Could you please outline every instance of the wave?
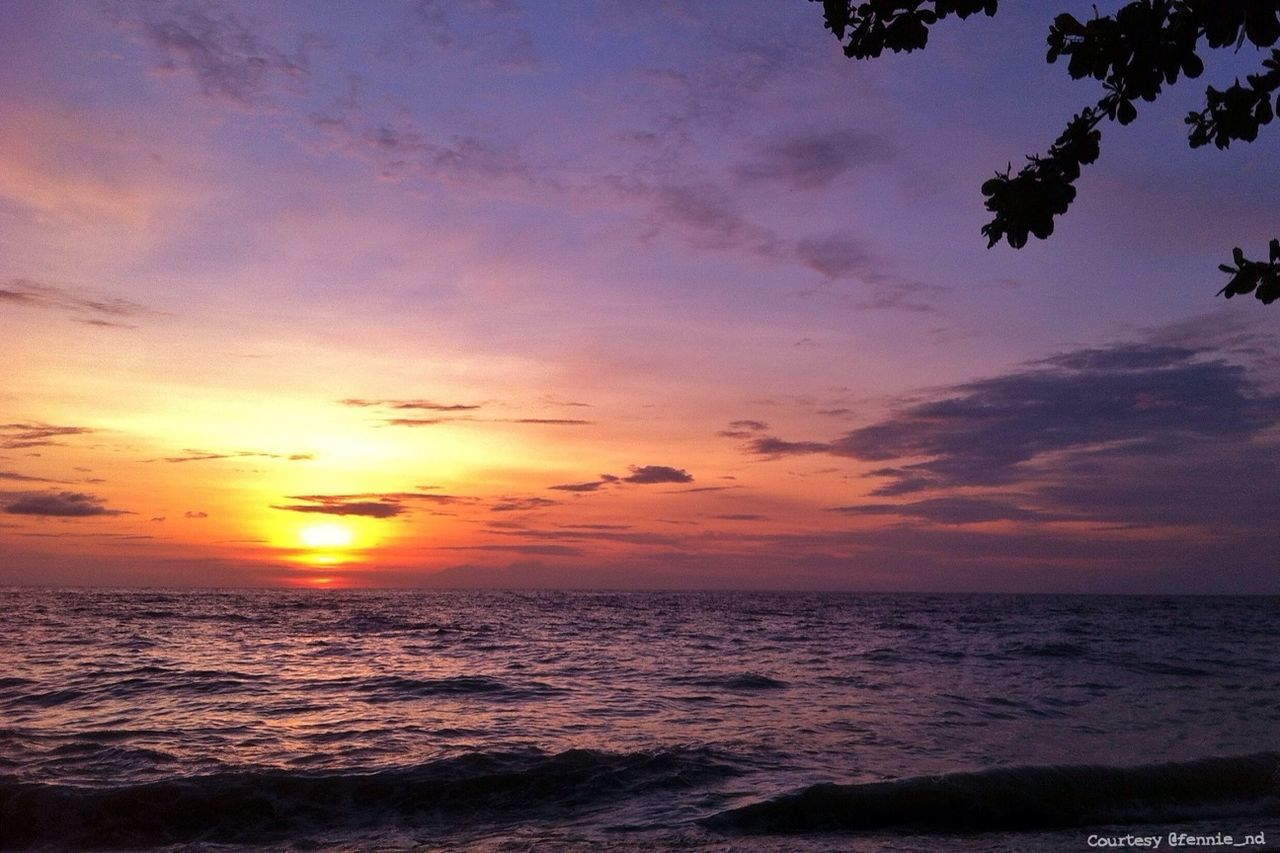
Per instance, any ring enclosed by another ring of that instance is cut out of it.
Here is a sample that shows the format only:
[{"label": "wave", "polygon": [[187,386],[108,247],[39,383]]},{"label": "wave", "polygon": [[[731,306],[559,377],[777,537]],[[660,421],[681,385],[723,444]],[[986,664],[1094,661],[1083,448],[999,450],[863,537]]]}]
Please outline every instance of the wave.
[{"label": "wave", "polygon": [[881,830],[944,832],[1027,831],[1098,825],[1174,822],[1229,817],[1280,817],[1280,753],[1261,754],[1129,767],[1081,766],[1016,767],[855,785],[819,784],[791,794],[720,813],[703,821],[708,827],[730,833],[754,834]]},{"label": "wave", "polygon": [[439,696],[462,696],[475,695],[497,700],[515,700],[541,698],[568,693],[567,689],[539,681],[520,681],[510,682],[483,675],[459,675],[437,678],[413,678],[395,675],[381,675],[366,677],[349,677],[326,681],[311,682],[301,687],[309,692],[330,691],[335,688],[361,693],[365,701],[376,703],[414,700]]},{"label": "wave", "polygon": [[450,826],[540,815],[556,817],[613,799],[694,786],[741,773],[734,760],[705,748],[678,748],[650,752],[616,753],[577,749],[550,755],[542,751],[478,752],[404,768],[367,773],[308,773],[280,770],[232,772],[105,788],[33,783],[0,776],[0,849],[41,847],[74,848],[127,848],[191,843],[270,844],[325,829],[339,830],[384,826]]},{"label": "wave", "polygon": [[737,691],[769,690],[784,689],[790,686],[785,682],[755,673],[740,673],[740,674],[704,676],[675,676],[667,679],[672,683],[691,685]]}]

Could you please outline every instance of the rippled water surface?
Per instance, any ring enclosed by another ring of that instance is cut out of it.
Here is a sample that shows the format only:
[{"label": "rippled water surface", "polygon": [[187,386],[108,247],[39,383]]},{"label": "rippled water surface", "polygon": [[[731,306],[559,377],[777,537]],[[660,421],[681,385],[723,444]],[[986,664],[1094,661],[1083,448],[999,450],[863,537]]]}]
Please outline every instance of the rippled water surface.
[{"label": "rippled water surface", "polygon": [[[485,592],[217,592],[0,590],[6,621],[0,677],[0,847],[175,846],[200,843],[344,848],[450,846],[490,849],[706,847],[713,849],[1081,849],[1098,826],[1156,834],[1178,828],[1280,834],[1280,623],[1274,598],[1214,598]],[[817,782],[857,786],[804,790]]]}]

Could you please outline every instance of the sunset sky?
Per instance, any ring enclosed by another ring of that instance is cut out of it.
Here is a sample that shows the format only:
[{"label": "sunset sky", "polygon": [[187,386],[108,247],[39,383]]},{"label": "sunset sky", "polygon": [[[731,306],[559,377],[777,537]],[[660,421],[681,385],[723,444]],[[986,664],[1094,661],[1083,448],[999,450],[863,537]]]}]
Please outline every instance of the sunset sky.
[{"label": "sunset sky", "polygon": [[1280,230],[1280,132],[1225,151],[1187,149],[1183,115],[1259,60],[1250,48],[1212,60],[1201,82],[1179,85],[1129,127],[1104,126],[1102,157],[1079,182],[1080,197],[1051,240],[1017,250],[984,247],[981,182],[1048,144],[1098,87],[1044,61],[1044,34],[1057,7],[1089,15],[1089,3],[1007,4],[997,17],[939,24],[925,53],[848,61],[813,3],[434,0],[400,3],[7,2],[0,46],[0,583],[147,585],[713,587],[899,590],[1279,592],[1280,308],[1215,297],[1232,245],[1260,257]]}]

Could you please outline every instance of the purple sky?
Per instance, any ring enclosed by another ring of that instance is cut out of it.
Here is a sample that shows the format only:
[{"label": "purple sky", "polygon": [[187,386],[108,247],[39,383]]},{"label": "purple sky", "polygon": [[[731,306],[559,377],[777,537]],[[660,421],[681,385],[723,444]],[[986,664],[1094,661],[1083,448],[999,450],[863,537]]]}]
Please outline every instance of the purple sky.
[{"label": "purple sky", "polygon": [[1277,133],[1226,151],[1187,149],[1183,115],[1260,60],[1251,49],[1211,58],[1203,79],[1176,86],[1129,127],[1104,126],[1101,158],[1078,183],[1079,198],[1050,241],[986,250],[980,184],[996,170],[1046,148],[1072,114],[1100,94],[1043,59],[1051,11],[1090,15],[1089,3],[1008,4],[997,17],[939,24],[925,52],[854,63],[822,25],[820,5],[806,2],[597,3],[439,0],[399,3],[10,3],[0,37],[0,421],[0,583],[720,586],[872,589],[1280,592],[1274,521],[1280,508],[1278,309],[1215,297],[1232,245],[1258,257],[1280,229]]}]

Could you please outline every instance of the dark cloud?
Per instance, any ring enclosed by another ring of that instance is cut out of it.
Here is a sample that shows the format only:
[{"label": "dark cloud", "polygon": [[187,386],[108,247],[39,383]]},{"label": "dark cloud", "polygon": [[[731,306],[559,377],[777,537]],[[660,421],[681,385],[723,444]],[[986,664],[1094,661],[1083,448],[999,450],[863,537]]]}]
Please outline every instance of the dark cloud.
[{"label": "dark cloud", "polygon": [[504,498],[490,507],[490,512],[502,512],[525,511],[540,509],[559,504],[558,501],[537,497],[525,497],[521,498]]},{"label": "dark cloud", "polygon": [[919,475],[912,466],[879,468],[869,472],[869,476],[889,478],[890,482],[872,491],[871,495],[887,497],[907,494],[926,490],[937,485],[934,480],[926,476]]},{"label": "dark cloud", "polygon": [[747,439],[753,438],[758,433],[768,429],[768,423],[756,420],[736,420],[729,423],[728,428],[717,432],[717,436],[730,438]]},{"label": "dark cloud", "polygon": [[834,454],[869,461],[924,459],[908,467],[878,469],[879,475],[908,479],[926,478],[938,486],[993,485],[1021,478],[1019,466],[1042,455],[1122,443],[1128,453],[1191,447],[1206,441],[1245,440],[1280,421],[1280,398],[1262,394],[1247,378],[1243,367],[1220,360],[1201,360],[1202,352],[1177,348],[1124,344],[1105,350],[1083,350],[1042,360],[1032,369],[952,387],[942,398],[909,406],[878,423],[858,429],[830,442],[792,441],[766,436],[749,443],[750,451],[762,455]]},{"label": "dark cloud", "polygon": [[545,425],[560,425],[569,426],[592,425],[594,422],[586,420],[575,419],[533,418],[520,418],[516,419],[503,419],[502,422],[522,424]]},{"label": "dark cloud", "polygon": [[885,481],[871,493],[884,498],[933,492],[921,501],[843,506],[835,510],[852,515],[886,515],[929,524],[960,525],[991,521],[1083,522],[1115,528],[1196,528],[1209,537],[1227,530],[1246,538],[1272,528],[1280,500],[1280,396],[1270,392],[1242,365],[1226,360],[1213,348],[1182,343],[1127,342],[1055,354],[1007,374],[954,386],[931,399],[904,406],[886,418],[829,441],[785,441],[768,435],[748,443],[749,451],[772,457],[821,453],[892,464],[873,469],[869,475]]},{"label": "dark cloud", "polygon": [[[901,310],[918,313],[936,311],[935,302],[948,292],[948,288],[901,277],[892,273],[885,261],[877,257],[863,240],[851,234],[833,234],[824,237],[804,239],[796,243],[791,254],[796,262],[819,273],[830,281],[843,279],[859,281],[863,286],[858,292],[837,294],[836,299],[856,310]],[[820,289],[806,291],[806,295],[816,294]]]},{"label": "dark cloud", "polygon": [[244,106],[257,106],[269,102],[276,87],[298,88],[309,76],[308,50],[304,44],[289,53],[271,44],[228,10],[214,6],[161,6],[157,4],[139,7],[147,13],[145,20],[120,22],[140,35],[157,50],[160,70],[171,73],[183,72],[192,75],[204,96]]},{"label": "dark cloud", "polygon": [[137,327],[110,318],[124,318],[135,317],[155,313],[143,305],[123,299],[99,296],[83,291],[51,285],[24,278],[13,278],[0,288],[0,306],[7,305],[67,311],[80,322],[98,326],[133,328]]},{"label": "dark cloud", "polygon": [[806,190],[823,188],[856,166],[887,161],[893,152],[879,137],[851,130],[833,130],[801,135],[793,135],[778,139],[764,146],[756,159],[734,168],[733,173],[745,182],[774,182],[788,189]]},{"label": "dark cloud", "polygon": [[85,427],[67,426],[59,426],[34,422],[23,422],[19,423],[0,424],[0,448],[13,449],[57,445],[55,438],[92,433],[93,429]]},{"label": "dark cloud", "polygon": [[193,519],[202,519],[208,517],[208,513],[201,511],[186,511],[184,514],[184,518]]},{"label": "dark cloud", "polygon": [[[313,513],[346,516],[350,515],[377,518],[387,518],[397,516],[405,512],[406,508],[397,502],[391,501],[352,501],[337,499],[331,499],[313,503],[278,505],[271,505],[274,509],[305,513]],[[305,500],[309,498],[295,498]]]},{"label": "dark cloud", "polygon": [[287,496],[289,500],[303,502],[298,504],[272,505],[276,509],[298,512],[340,515],[355,515],[376,518],[388,518],[408,513],[410,508],[404,504],[411,502],[419,502],[437,505],[445,505],[475,502],[475,498],[445,494],[410,492],[391,492],[385,493],[320,494]]},{"label": "dark cloud", "polygon": [[601,480],[591,481],[579,483],[554,485],[547,487],[549,489],[570,492],[589,492],[596,491],[613,480]]},{"label": "dark cloud", "polygon": [[755,514],[737,513],[739,514],[726,514],[711,516],[715,519],[734,521],[760,521],[767,520],[766,516]]},{"label": "dark cloud", "polygon": [[29,494],[7,504],[4,512],[11,514],[58,517],[82,517],[123,515],[124,511],[109,509],[104,506],[102,499],[87,494],[66,491],[58,493]]},{"label": "dark cloud", "polygon": [[803,441],[788,441],[772,436],[763,436],[751,440],[747,446],[750,452],[765,456],[773,456],[796,455],[833,452],[833,444],[825,442]]},{"label": "dark cloud", "polygon": [[1194,350],[1126,343],[1105,350],[1083,350],[1046,359],[1042,367],[958,386],[945,398],[910,406],[884,421],[848,433],[831,444],[828,452],[871,461],[916,458],[925,460],[912,466],[913,476],[926,476],[943,486],[988,485],[1016,480],[1024,475],[1019,466],[1051,454],[1124,444],[1126,454],[1191,449],[1207,442],[1246,440],[1280,420],[1280,398],[1259,393],[1240,366],[1219,360],[1201,360]]},{"label": "dark cloud", "polygon": [[509,552],[541,556],[554,556],[577,557],[581,556],[585,553],[579,548],[566,545],[544,544],[485,544],[468,546],[451,546],[443,547],[436,550]]},{"label": "dark cloud", "polygon": [[46,483],[57,482],[46,478],[32,476],[10,471],[0,471],[0,479],[24,482],[41,482]]},{"label": "dark cloud", "polygon": [[620,479],[625,483],[639,484],[680,483],[692,482],[694,478],[686,470],[665,466],[658,465],[636,466],[629,467],[631,474]]},{"label": "dark cloud", "polygon": [[945,525],[958,525],[1000,521],[1054,521],[1079,520],[1078,517],[1056,513],[1041,512],[1021,507],[1011,502],[995,499],[956,496],[929,499],[910,503],[896,504],[864,504],[830,508],[829,511],[852,515],[884,515],[910,517]]}]

